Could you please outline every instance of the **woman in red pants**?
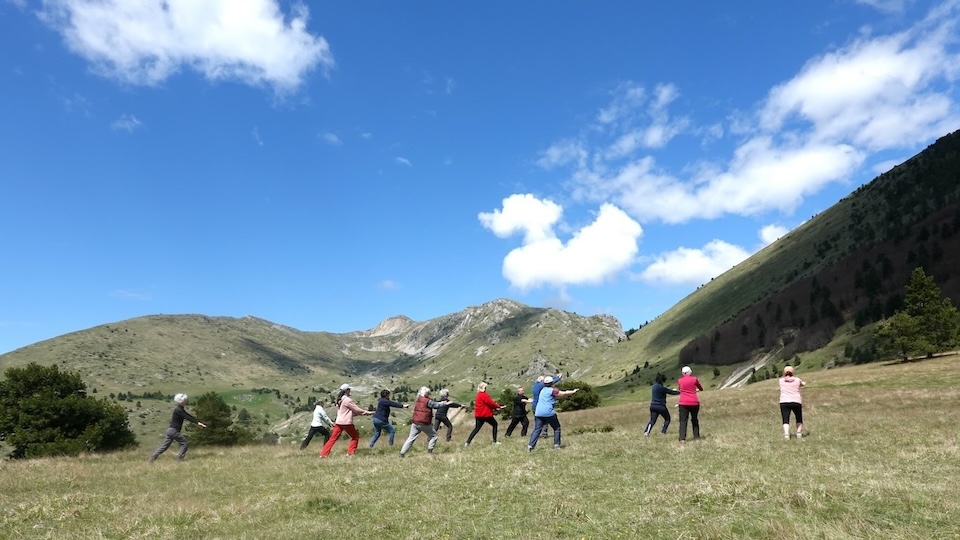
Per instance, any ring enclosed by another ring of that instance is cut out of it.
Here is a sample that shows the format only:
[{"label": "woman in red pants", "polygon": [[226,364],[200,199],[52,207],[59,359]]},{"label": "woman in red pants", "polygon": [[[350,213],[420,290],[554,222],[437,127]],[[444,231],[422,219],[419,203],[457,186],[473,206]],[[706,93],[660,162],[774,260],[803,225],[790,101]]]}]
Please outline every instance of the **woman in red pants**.
[{"label": "woman in red pants", "polygon": [[345,431],[351,438],[347,450],[347,455],[352,456],[357,449],[359,442],[359,435],[353,423],[353,418],[354,414],[366,415],[372,415],[372,412],[365,410],[354,403],[350,396],[351,388],[349,384],[344,383],[341,387],[337,398],[338,412],[333,428],[330,439],[326,442],[321,450],[320,455],[321,459],[328,457],[334,445],[338,439],[341,433]]}]

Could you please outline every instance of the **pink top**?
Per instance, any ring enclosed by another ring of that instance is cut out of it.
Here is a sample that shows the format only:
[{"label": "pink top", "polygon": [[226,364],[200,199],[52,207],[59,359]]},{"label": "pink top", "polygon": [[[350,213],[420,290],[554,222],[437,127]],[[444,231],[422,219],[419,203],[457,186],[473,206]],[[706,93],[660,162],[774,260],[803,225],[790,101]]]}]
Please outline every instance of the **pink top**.
[{"label": "pink top", "polygon": [[800,378],[793,376],[786,376],[779,379],[780,396],[779,403],[802,403],[801,399],[800,388],[806,384]]},{"label": "pink top", "polygon": [[697,390],[702,391],[703,388],[698,379],[692,375],[683,375],[678,381],[678,385],[680,393],[678,404],[681,405],[691,406],[700,404],[697,394]]},{"label": "pink top", "polygon": [[352,399],[349,396],[345,395],[341,399],[335,424],[346,425],[353,424],[353,416],[355,413],[364,414],[366,411],[354,403]]}]

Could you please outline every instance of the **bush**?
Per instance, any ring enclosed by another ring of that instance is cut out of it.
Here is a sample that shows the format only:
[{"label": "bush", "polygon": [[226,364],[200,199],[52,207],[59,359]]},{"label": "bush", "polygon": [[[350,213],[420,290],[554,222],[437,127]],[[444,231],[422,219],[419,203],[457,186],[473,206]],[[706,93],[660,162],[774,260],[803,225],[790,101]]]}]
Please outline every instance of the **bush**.
[{"label": "bush", "polygon": [[209,392],[196,399],[192,414],[200,421],[206,424],[208,428],[200,429],[191,423],[187,428],[190,435],[190,441],[198,446],[208,445],[213,446],[231,446],[254,443],[256,438],[254,434],[249,430],[233,424],[231,410],[221,397],[213,392]]},{"label": "bush", "polygon": [[599,407],[600,403],[600,397],[592,387],[591,385],[581,381],[574,381],[564,380],[556,384],[556,388],[563,390],[580,389],[577,393],[563,397],[557,400],[556,410],[560,412],[587,409]]},{"label": "bush", "polygon": [[135,446],[136,442],[123,407],[106,399],[97,400],[86,395],[86,388],[78,373],[60,371],[57,365],[46,367],[33,363],[23,368],[9,368],[5,374],[6,379],[0,383],[0,440],[13,447],[10,458],[30,458],[63,455],[77,455],[83,452],[110,451]]}]

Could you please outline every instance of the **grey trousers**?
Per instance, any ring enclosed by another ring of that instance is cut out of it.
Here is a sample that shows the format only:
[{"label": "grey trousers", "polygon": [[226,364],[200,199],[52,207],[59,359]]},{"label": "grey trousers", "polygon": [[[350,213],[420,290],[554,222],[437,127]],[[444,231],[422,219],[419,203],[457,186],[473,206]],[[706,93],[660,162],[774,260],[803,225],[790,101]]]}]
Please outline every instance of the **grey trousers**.
[{"label": "grey trousers", "polygon": [[428,452],[432,453],[438,441],[439,437],[434,427],[430,424],[415,424],[417,423],[411,425],[411,430],[409,435],[402,447],[400,453],[402,455],[406,454],[417,438],[420,432],[424,432],[429,437],[427,447]]},{"label": "grey trousers", "polygon": [[159,447],[154,452],[151,456],[150,461],[152,461],[156,459],[169,448],[174,440],[179,443],[179,451],[177,457],[178,460],[183,460],[187,451],[189,445],[187,439],[180,432],[173,428],[168,428],[165,434],[165,438]]}]

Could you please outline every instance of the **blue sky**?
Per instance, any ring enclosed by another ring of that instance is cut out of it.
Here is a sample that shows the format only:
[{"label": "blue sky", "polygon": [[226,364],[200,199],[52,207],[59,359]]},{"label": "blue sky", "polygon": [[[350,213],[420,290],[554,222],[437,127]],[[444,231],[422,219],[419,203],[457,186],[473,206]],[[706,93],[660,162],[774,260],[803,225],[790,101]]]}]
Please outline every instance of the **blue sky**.
[{"label": "blue sky", "polygon": [[242,0],[0,0],[0,353],[91,326],[149,314],[252,315],[303,330],[343,332],[370,328],[398,313],[423,321],[505,296],[531,305],[618,316],[626,329],[652,319],[701,285],[960,125],[959,1],[849,0],[798,2],[515,2],[433,3]]}]

